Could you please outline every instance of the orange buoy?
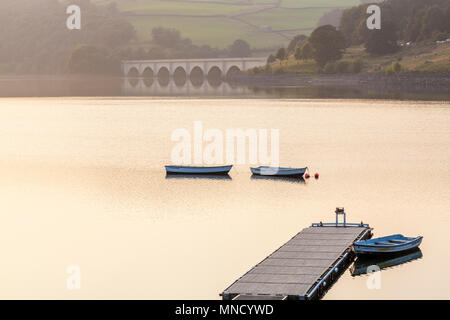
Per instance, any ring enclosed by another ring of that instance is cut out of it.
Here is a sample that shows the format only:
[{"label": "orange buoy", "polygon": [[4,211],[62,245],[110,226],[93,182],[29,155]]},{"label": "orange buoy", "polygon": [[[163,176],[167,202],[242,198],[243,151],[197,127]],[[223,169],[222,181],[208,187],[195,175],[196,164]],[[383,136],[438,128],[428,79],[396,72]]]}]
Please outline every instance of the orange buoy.
[{"label": "orange buoy", "polygon": [[317,173],[315,173],[315,179],[318,179],[319,178],[319,174]]}]

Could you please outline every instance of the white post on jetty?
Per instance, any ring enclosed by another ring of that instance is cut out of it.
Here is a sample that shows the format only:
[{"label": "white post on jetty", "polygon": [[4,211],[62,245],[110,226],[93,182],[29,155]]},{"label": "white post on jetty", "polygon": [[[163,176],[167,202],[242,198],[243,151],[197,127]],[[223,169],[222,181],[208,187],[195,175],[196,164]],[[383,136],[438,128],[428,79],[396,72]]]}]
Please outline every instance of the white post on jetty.
[{"label": "white post on jetty", "polygon": [[337,207],[335,211],[336,215],[336,226],[339,226],[339,215],[343,215],[343,225],[345,228],[346,224],[346,214],[343,207]]}]

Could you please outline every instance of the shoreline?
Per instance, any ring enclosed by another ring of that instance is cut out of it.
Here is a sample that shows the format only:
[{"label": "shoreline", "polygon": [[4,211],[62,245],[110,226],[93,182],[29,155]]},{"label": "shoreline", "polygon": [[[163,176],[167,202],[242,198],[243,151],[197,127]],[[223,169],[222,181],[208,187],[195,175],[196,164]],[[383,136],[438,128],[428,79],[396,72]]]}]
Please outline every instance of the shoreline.
[{"label": "shoreline", "polygon": [[[448,101],[450,97],[450,73],[430,73],[406,72],[388,76],[382,73],[336,74],[322,74],[288,73],[275,75],[267,74],[249,74],[243,73],[234,75],[222,82],[237,90],[235,96],[243,96],[238,87],[247,88],[247,97],[297,97],[320,98],[355,98],[423,100],[443,100]],[[133,91],[137,84],[134,80],[142,81],[143,78],[127,78],[123,76],[89,75],[5,75],[0,77],[0,97],[75,96],[127,96],[131,95],[144,96],[159,95],[166,96],[168,93],[164,86],[160,91],[153,91],[152,86],[145,83],[138,87],[139,91]],[[217,88],[211,86],[211,93],[202,93],[201,96],[224,96],[221,89],[217,95]],[[178,88],[181,96],[186,96],[185,87],[173,87]],[[131,86],[127,92],[124,88],[124,82],[128,80]],[[225,95],[233,96],[233,92],[227,92]],[[194,91],[194,95],[199,93]]]},{"label": "shoreline", "polygon": [[268,88],[273,87],[294,87],[309,86],[313,87],[322,86],[353,89],[396,90],[420,92],[439,92],[448,93],[450,90],[450,73],[428,73],[406,72],[393,75],[386,75],[382,73],[337,74],[316,74],[294,73],[276,75],[266,74],[241,74],[233,76],[230,80],[231,83],[238,85],[244,85],[254,87]]}]

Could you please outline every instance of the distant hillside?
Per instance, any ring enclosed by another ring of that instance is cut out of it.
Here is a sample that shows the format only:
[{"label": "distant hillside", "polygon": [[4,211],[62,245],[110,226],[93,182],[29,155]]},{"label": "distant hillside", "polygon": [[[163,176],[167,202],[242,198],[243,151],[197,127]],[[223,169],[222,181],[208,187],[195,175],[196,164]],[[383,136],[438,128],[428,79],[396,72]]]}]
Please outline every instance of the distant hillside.
[{"label": "distant hillside", "polygon": [[317,28],[309,38],[300,38],[288,47],[287,53],[283,47],[276,50],[268,59],[268,63],[265,67],[252,69],[253,73],[270,73],[274,74],[289,73],[336,73],[383,72],[388,75],[404,72],[433,72],[450,73],[450,0],[387,0],[379,4],[382,11],[381,22],[382,28],[378,30],[370,30],[366,27],[367,11],[368,4],[352,7],[343,11],[335,10],[321,19],[321,23],[327,22],[339,27],[338,30],[330,26],[324,26]]},{"label": "distant hillside", "polygon": [[85,0],[75,0],[82,4],[82,30],[69,30],[66,26],[66,3],[56,0],[16,0],[12,1],[0,1],[0,74],[44,74],[63,73],[68,71],[68,60],[79,46],[89,45],[98,47],[93,53],[97,55],[90,68],[92,72],[101,70],[106,71],[106,65],[110,62],[112,67],[107,73],[116,73],[120,72],[119,62],[121,57],[119,49],[128,45],[131,40],[135,38],[135,29],[111,6],[98,6],[91,4]]},{"label": "distant hillside", "polygon": [[345,8],[360,4],[360,0],[91,0],[97,4],[107,4],[115,2],[122,15],[136,28],[139,42],[148,42],[151,38],[151,30],[155,27],[162,26],[168,28],[175,28],[181,31],[182,36],[192,39],[195,44],[201,45],[205,44],[223,49],[237,39],[246,40],[252,47],[258,49],[271,48],[284,45],[296,35],[301,33],[308,34],[316,27],[319,20],[324,14],[339,8]]}]

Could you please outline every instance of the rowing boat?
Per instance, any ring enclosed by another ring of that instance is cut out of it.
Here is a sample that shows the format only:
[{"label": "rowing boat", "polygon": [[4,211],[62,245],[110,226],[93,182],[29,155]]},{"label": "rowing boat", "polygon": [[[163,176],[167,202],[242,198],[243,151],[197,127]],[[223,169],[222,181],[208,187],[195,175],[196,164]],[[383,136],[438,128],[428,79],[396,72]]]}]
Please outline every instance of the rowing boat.
[{"label": "rowing boat", "polygon": [[229,165],[227,166],[216,166],[212,167],[196,166],[165,166],[167,175],[168,174],[205,174],[209,175],[213,174],[226,175],[231,170],[232,166],[233,165]]},{"label": "rowing boat", "polygon": [[354,252],[358,255],[367,254],[380,254],[395,253],[402,252],[418,248],[421,243],[423,238],[422,236],[414,237],[406,237],[400,234],[395,234],[397,235],[392,235],[373,239],[360,241],[353,243],[353,248]]},{"label": "rowing boat", "polygon": [[250,168],[251,171],[253,175],[268,176],[274,176],[295,177],[302,177],[305,173],[307,169],[306,167],[304,168],[287,168],[279,167],[259,166],[261,167],[254,168]]}]

